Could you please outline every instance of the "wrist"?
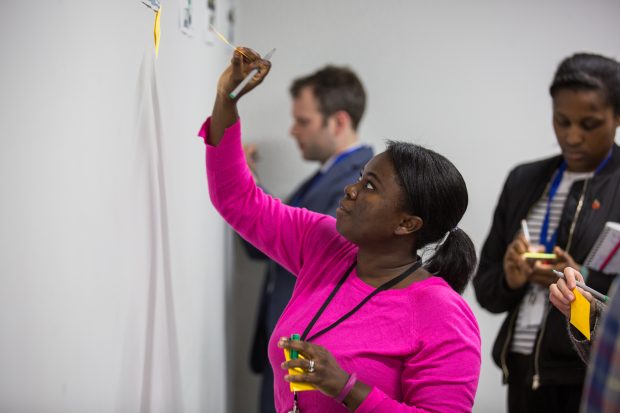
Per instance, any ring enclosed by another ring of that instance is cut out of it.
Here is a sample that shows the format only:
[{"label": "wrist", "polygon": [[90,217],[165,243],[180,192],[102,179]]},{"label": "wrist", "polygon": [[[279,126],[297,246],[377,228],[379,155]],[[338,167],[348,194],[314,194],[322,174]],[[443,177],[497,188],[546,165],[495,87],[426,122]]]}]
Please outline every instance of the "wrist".
[{"label": "wrist", "polygon": [[348,394],[349,394],[355,385],[357,381],[357,376],[355,372],[354,372],[349,375],[348,379],[343,387],[339,393],[335,398],[336,402],[343,403]]},{"label": "wrist", "polygon": [[226,92],[222,90],[218,90],[216,94],[216,99],[219,103],[221,105],[229,107],[233,107],[236,106],[236,100],[229,97],[227,92]]},{"label": "wrist", "polygon": [[507,272],[504,278],[504,279],[506,287],[511,290],[517,290],[521,288],[526,283],[520,279],[516,280],[514,279],[518,277],[511,277]]}]

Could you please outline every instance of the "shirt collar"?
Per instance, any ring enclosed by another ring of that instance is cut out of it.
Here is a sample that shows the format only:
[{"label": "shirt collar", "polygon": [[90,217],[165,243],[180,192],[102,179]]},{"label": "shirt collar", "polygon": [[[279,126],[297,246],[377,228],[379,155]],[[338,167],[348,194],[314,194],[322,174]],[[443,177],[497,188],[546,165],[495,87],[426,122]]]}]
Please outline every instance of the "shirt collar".
[{"label": "shirt collar", "polygon": [[357,142],[348,147],[343,151],[332,156],[321,166],[320,171],[322,174],[327,172],[336,162],[338,160],[355,151],[363,146],[361,143]]}]

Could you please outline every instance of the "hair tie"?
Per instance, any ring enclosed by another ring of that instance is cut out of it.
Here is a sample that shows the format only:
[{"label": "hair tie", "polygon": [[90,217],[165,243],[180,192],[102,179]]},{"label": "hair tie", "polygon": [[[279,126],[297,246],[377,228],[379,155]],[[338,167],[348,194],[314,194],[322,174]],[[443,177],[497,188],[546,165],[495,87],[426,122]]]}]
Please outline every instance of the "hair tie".
[{"label": "hair tie", "polygon": [[438,243],[436,248],[440,248],[446,241],[450,235],[454,233],[459,229],[458,226],[456,226],[451,229],[447,231]]}]

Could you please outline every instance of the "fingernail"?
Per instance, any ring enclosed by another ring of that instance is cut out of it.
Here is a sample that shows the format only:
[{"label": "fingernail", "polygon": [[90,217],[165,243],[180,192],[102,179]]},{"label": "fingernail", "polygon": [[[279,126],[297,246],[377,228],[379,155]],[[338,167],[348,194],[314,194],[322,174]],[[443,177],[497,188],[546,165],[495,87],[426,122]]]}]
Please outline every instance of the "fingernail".
[{"label": "fingernail", "polygon": [[281,362],[281,367],[282,369],[286,369],[285,366],[285,362],[283,362],[282,364]]},{"label": "fingernail", "polygon": [[573,301],[575,299],[574,295],[570,294],[569,295],[569,300]]},{"label": "fingernail", "polygon": [[288,382],[289,380],[290,382],[290,377],[289,375],[285,375],[284,378],[284,380]]}]

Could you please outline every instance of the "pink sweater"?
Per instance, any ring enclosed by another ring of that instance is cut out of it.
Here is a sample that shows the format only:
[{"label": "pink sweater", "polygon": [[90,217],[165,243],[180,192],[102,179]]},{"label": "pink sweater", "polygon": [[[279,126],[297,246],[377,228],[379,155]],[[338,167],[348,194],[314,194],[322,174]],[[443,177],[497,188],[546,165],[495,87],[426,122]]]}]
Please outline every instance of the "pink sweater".
[{"label": "pink sweater", "polygon": [[[466,302],[442,278],[432,277],[402,289],[392,289],[381,292],[345,321],[312,342],[328,349],[344,370],[357,373],[358,379],[373,388],[356,412],[470,412],[473,405],[480,371],[480,340],[477,322]],[[278,413],[288,412],[293,403],[293,395],[283,378],[286,373],[280,366],[284,359],[283,351],[276,346],[280,337],[302,332],[345,272],[356,258],[357,247],[337,233],[334,218],[285,205],[279,200],[267,195],[256,186],[247,167],[241,144],[240,122],[228,128],[218,147],[207,145],[207,174],[211,201],[226,221],[242,236],[297,276],[297,282],[291,299],[277,324],[269,343],[268,351],[275,378],[275,403]],[[354,270],[313,328],[309,336],[329,325],[354,307],[374,289],[362,281]],[[346,408],[318,391],[298,392],[299,405],[302,412],[347,412]],[[210,127],[207,119],[199,135],[205,137]]]}]

